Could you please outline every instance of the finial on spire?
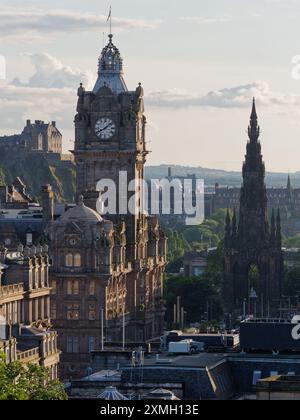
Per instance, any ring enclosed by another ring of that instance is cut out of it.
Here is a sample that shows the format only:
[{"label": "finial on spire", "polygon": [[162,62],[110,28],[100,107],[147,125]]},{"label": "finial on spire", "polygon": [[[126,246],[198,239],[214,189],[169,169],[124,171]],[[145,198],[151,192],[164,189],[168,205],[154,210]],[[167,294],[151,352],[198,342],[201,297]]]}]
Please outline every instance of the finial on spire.
[{"label": "finial on spire", "polygon": [[251,115],[251,119],[257,119],[256,105],[255,98],[254,96],[253,98],[252,111]]}]

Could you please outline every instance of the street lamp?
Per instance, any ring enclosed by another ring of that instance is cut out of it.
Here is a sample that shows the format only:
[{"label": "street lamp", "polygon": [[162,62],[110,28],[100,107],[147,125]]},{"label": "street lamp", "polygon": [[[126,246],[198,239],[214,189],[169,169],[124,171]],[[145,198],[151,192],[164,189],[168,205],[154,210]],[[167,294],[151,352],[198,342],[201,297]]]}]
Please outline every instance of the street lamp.
[{"label": "street lamp", "polygon": [[253,314],[252,314],[256,319],[257,310],[256,305],[257,307],[257,302],[258,298],[257,294],[253,287],[252,286],[249,297],[250,301],[250,312],[251,310],[251,302],[253,302]]}]

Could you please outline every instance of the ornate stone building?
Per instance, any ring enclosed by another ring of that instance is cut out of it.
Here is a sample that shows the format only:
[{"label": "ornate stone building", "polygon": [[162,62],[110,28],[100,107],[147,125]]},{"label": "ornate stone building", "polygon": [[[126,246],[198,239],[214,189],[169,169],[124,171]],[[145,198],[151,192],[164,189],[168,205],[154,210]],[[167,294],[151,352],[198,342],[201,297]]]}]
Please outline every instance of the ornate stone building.
[{"label": "ornate stone building", "polygon": [[[162,334],[164,325],[163,278],[166,262],[166,240],[157,219],[146,216],[140,208],[143,194],[140,182],[144,177],[144,166],[147,154],[145,136],[146,118],[144,114],[143,90],[141,83],[135,91],[128,91],[123,76],[123,63],[119,51],[113,43],[111,34],[108,45],[103,49],[99,62],[98,78],[93,91],[86,91],[81,84],[78,93],[77,114],[75,118],[75,148],[74,153],[77,171],[77,191],[78,205],[67,212],[51,225],[50,231],[53,266],[51,271],[52,301],[54,324],[59,334],[59,343],[62,350],[62,377],[74,377],[82,375],[90,363],[89,351],[101,348],[103,333],[105,344],[120,342],[143,343]],[[136,193],[135,215],[122,211],[118,194],[115,214],[108,214],[105,221],[96,211],[99,192],[96,187],[99,180],[108,179],[114,182],[119,191],[119,171],[126,173],[128,182],[133,181],[135,193],[129,193],[128,201]]]},{"label": "ornate stone building", "polygon": [[252,290],[252,297],[255,291],[258,299],[266,311],[277,306],[276,300],[281,297],[281,286],[283,274],[283,256],[281,246],[281,223],[279,210],[276,219],[274,209],[270,226],[269,224],[267,206],[267,195],[265,183],[265,166],[262,159],[261,150],[261,144],[259,140],[260,130],[257,121],[255,102],[253,104],[250,125],[248,129],[249,140],[247,144],[247,151],[243,169],[243,183],[241,189],[239,212],[239,221],[235,212],[231,220],[228,212],[226,223],[224,261],[224,296],[226,301],[227,311],[232,312],[235,308],[241,314],[244,302],[248,302]]},{"label": "ornate stone building", "polygon": [[50,317],[50,291],[48,274],[49,266],[48,247],[25,247],[21,245],[13,252],[8,252],[2,245],[0,249],[0,351],[5,353],[7,362],[19,361],[23,364],[33,363],[46,367],[49,371],[49,379],[57,379],[60,352],[57,347],[57,333],[52,328]]}]

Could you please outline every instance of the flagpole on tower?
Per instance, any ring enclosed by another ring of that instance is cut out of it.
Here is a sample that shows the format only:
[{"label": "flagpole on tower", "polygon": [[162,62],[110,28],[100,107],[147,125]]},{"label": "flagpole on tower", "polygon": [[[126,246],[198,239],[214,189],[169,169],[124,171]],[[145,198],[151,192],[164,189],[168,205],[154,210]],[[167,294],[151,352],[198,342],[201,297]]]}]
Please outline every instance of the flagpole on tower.
[{"label": "flagpole on tower", "polygon": [[110,24],[110,36],[112,33],[112,6],[110,6],[109,14],[107,19],[107,23],[109,20]]}]

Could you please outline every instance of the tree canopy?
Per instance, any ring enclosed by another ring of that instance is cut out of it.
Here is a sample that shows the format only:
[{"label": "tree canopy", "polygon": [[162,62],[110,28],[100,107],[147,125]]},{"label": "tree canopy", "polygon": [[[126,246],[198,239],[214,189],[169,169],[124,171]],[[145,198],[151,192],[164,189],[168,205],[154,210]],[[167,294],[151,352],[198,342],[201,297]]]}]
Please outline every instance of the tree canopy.
[{"label": "tree canopy", "polygon": [[0,354],[0,400],[67,400],[67,396],[64,390],[63,384],[58,381],[48,381],[48,370],[38,365],[30,364],[25,367],[20,362],[6,363],[6,359],[4,354]]}]

